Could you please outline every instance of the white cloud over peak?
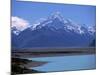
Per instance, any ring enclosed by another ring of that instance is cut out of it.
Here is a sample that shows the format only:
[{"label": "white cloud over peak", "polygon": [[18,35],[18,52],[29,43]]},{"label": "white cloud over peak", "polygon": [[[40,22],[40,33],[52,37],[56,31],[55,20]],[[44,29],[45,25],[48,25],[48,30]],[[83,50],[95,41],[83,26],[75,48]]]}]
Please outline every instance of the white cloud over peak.
[{"label": "white cloud over peak", "polygon": [[28,21],[16,16],[12,16],[11,20],[12,24],[11,27],[15,27],[17,30],[22,31],[28,27],[30,26],[28,25],[30,25]]}]

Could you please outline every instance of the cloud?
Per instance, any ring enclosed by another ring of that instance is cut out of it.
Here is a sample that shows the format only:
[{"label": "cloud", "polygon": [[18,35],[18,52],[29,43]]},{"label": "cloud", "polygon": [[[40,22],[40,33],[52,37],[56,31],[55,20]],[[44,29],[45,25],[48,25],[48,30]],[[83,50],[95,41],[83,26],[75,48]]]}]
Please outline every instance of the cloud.
[{"label": "cloud", "polygon": [[29,27],[29,25],[30,25],[28,21],[21,18],[20,17],[12,16],[11,21],[12,23],[11,27],[15,27],[17,30],[22,31]]}]

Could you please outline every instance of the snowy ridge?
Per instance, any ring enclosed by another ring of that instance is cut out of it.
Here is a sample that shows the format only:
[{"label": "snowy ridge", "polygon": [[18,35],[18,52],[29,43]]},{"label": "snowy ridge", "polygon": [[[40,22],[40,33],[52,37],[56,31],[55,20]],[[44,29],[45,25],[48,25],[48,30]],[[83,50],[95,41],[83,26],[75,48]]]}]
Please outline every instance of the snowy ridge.
[{"label": "snowy ridge", "polygon": [[[75,33],[82,34],[89,33],[90,34],[94,34],[96,30],[95,31],[95,26],[91,26],[87,27],[81,25],[74,22],[70,19],[66,19],[62,16],[60,12],[56,12],[52,14],[50,14],[52,15],[46,18],[41,18],[37,21],[35,21],[33,25],[29,26],[26,26],[28,27],[24,29],[30,28],[32,31],[43,28],[43,27],[47,27],[51,29],[52,30],[57,30],[62,29],[66,31],[74,31]],[[13,33],[17,35],[20,33],[22,33],[20,32],[24,30],[19,30],[16,28],[12,27]]]}]

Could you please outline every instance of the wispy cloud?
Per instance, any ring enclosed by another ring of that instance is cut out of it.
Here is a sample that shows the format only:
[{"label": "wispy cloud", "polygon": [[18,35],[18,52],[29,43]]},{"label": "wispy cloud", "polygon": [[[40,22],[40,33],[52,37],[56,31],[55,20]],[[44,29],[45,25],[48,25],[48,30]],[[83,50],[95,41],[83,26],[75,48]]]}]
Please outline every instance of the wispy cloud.
[{"label": "wispy cloud", "polygon": [[28,21],[19,17],[15,16],[11,16],[13,17],[11,19],[12,23],[11,27],[16,27],[17,30],[22,31],[26,29],[28,26],[29,28],[29,24],[30,25]]}]

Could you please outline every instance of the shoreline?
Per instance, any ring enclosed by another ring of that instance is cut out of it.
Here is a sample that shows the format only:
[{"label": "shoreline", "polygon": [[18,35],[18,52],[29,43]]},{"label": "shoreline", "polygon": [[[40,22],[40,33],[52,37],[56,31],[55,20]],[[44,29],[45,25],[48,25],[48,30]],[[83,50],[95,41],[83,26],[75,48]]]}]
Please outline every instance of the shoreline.
[{"label": "shoreline", "polygon": [[77,55],[90,54],[96,54],[96,48],[67,48],[65,49],[66,48],[53,49],[55,48],[51,49],[53,48],[47,49],[43,48],[45,49],[25,49],[19,50],[21,49],[13,50],[12,48],[12,57],[24,57],[22,58],[31,57],[43,57],[56,56],[64,56],[67,55],[65,56],[72,55]]},{"label": "shoreline", "polygon": [[50,54],[42,53],[38,54],[34,53],[29,54],[31,53],[12,53],[15,54],[11,57],[16,58],[32,58],[45,57],[49,57],[62,56],[69,56],[80,55],[84,55],[97,54],[95,53],[48,53]]}]

